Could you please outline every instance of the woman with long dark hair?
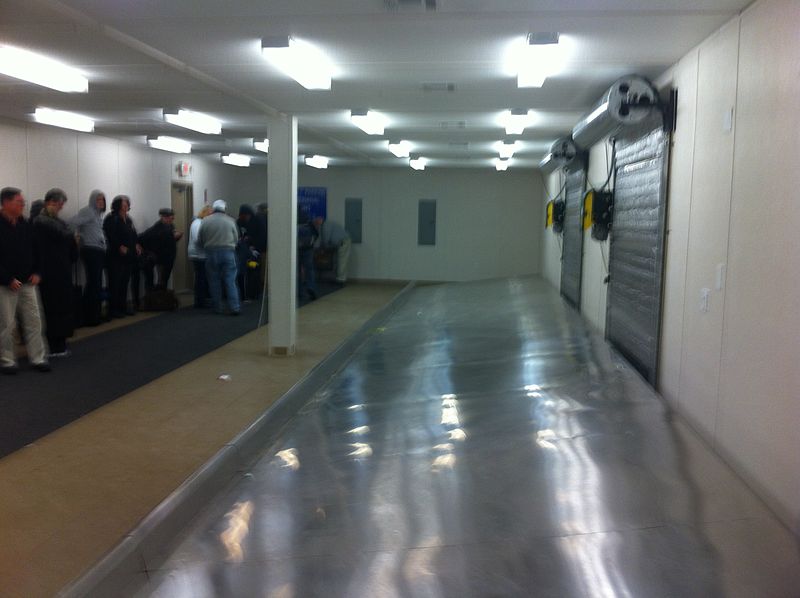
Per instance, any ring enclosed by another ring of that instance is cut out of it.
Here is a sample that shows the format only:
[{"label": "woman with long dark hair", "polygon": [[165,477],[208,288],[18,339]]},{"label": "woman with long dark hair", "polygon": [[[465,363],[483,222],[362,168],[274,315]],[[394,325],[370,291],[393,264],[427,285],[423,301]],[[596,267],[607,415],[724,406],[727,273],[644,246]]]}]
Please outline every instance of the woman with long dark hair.
[{"label": "woman with long dark hair", "polygon": [[133,223],[128,214],[130,207],[130,198],[125,195],[118,195],[112,201],[109,215],[104,219],[103,228],[107,242],[107,248],[110,294],[110,316],[116,318],[134,314],[133,310],[128,307],[127,300],[132,268],[136,267],[138,256],[141,252],[141,248],[137,242],[137,234]]},{"label": "woman with long dark hair", "polygon": [[58,215],[67,200],[66,192],[54,187],[45,194],[44,207],[33,222],[34,237],[39,256],[41,281],[40,288],[46,323],[45,335],[47,339],[51,358],[70,355],[65,340],[74,333],[74,318],[72,265],[77,259],[77,245],[74,233],[66,223]]}]

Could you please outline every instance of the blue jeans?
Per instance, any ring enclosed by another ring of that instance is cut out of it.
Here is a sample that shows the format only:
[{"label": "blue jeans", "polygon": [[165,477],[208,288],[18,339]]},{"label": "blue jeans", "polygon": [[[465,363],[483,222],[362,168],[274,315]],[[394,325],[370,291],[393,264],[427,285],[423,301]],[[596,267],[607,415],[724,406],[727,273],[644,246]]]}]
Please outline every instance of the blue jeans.
[{"label": "blue jeans", "polygon": [[228,304],[232,312],[240,312],[241,306],[236,281],[237,270],[235,253],[232,248],[212,247],[206,247],[206,271],[214,312],[222,312],[222,286],[224,285],[227,297]]},{"label": "blue jeans", "polygon": [[314,252],[314,248],[304,248],[298,250],[297,267],[298,272],[297,283],[298,298],[302,298],[304,294],[309,296],[313,301],[318,295],[315,277],[315,272],[313,260]]}]

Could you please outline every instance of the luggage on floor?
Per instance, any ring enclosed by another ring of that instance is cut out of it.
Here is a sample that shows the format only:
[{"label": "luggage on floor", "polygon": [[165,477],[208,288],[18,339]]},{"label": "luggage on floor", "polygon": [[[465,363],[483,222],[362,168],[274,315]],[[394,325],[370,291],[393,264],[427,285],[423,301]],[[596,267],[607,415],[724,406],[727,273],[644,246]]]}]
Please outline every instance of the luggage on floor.
[{"label": "luggage on floor", "polygon": [[169,311],[177,309],[179,305],[178,301],[173,290],[169,289],[153,289],[145,292],[143,306],[144,311]]}]

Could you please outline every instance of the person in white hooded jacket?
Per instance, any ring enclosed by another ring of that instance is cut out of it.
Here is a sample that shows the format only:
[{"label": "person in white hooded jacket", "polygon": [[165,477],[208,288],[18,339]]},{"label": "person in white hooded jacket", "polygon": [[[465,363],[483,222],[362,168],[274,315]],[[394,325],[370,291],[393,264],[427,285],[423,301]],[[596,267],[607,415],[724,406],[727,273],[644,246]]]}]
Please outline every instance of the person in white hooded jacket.
[{"label": "person in white hooded jacket", "polygon": [[106,198],[103,191],[95,189],[91,192],[88,205],[81,209],[69,222],[71,226],[79,237],[80,251],[80,256],[84,266],[86,282],[83,297],[83,323],[88,326],[96,326],[102,322],[101,309],[102,276],[106,257],[106,240],[103,228],[103,218],[106,208]]}]

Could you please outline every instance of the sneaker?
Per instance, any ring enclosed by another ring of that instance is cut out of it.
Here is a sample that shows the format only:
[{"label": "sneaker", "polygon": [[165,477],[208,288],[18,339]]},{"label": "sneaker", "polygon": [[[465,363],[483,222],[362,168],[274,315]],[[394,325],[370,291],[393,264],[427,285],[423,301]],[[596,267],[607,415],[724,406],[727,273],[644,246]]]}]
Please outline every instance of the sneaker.
[{"label": "sneaker", "polygon": [[241,315],[241,311],[231,311],[230,314],[232,316],[237,316]]},{"label": "sneaker", "polygon": [[50,353],[47,357],[53,358],[57,358],[68,357],[72,355],[72,352],[68,349],[63,350],[65,351]]},{"label": "sneaker", "polygon": [[40,362],[42,363],[33,364],[33,369],[39,372],[49,372],[51,371],[51,367],[48,362]]},{"label": "sneaker", "polygon": [[2,371],[2,374],[7,375],[15,375],[17,374],[19,370],[18,366],[14,365],[9,365],[11,366],[4,366],[0,367],[0,371]]}]

